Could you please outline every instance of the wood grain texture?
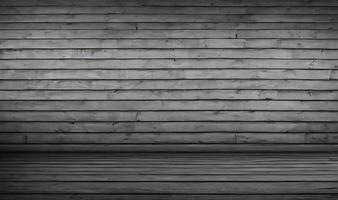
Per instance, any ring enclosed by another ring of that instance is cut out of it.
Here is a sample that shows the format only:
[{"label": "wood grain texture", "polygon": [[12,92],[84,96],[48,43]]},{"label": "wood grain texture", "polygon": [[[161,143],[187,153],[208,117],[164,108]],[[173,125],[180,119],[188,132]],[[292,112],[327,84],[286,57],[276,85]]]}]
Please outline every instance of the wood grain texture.
[{"label": "wood grain texture", "polygon": [[100,199],[131,199],[135,198],[148,199],[240,199],[246,198],[251,199],[266,199],[273,198],[286,200],[305,199],[311,200],[318,199],[335,199],[337,195],[337,155],[333,153],[267,153],[263,154],[243,153],[137,153],[128,153],[9,153],[1,155],[1,180],[0,184],[1,192],[0,199],[12,199],[16,198],[31,199],[89,199],[93,198]]},{"label": "wood grain texture", "polygon": [[281,30],[277,29],[271,30],[215,30],[173,30],[163,29],[161,30],[2,30],[0,33],[0,39],[65,39],[82,38],[105,39],[113,39],[126,38],[135,39],[160,38],[164,39],[171,38],[214,38],[225,39],[238,38],[242,39],[251,38],[259,38],[263,39],[265,38],[272,39],[277,38],[282,39],[286,38],[305,39],[338,39],[337,30]]},{"label": "wood grain texture", "polygon": [[185,1],[123,0],[60,0],[56,1],[44,0],[0,0],[0,143],[4,148],[8,145],[29,145],[41,150],[50,144],[59,145],[104,144],[113,149],[129,144],[138,145],[160,145],[173,144],[300,144],[337,144],[338,92],[338,3],[333,0],[288,0],[284,1],[272,0],[265,1],[251,0],[236,1],[232,0],[189,0]]},{"label": "wood grain texture", "polygon": [[299,6],[295,7],[281,6],[266,7],[254,6],[229,6],[225,7],[216,5],[207,7],[203,6],[151,6],[96,6],[94,5],[89,7],[77,6],[59,6],[33,6],[31,7],[27,6],[21,7],[1,6],[0,11],[3,14],[18,14],[16,15],[25,14],[187,14],[256,14],[324,14],[337,14],[338,8],[334,6],[330,7],[325,5],[312,7],[306,6]]}]

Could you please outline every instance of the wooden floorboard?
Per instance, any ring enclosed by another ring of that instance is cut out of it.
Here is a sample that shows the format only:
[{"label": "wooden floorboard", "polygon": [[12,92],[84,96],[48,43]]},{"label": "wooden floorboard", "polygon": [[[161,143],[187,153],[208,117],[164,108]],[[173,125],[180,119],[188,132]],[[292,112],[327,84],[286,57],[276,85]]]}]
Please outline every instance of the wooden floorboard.
[{"label": "wooden floorboard", "polygon": [[336,199],[338,195],[338,154],[334,153],[219,153],[106,153],[62,153],[2,153],[0,168],[0,199],[123,199],[238,199],[275,199],[280,200],[295,199]]}]

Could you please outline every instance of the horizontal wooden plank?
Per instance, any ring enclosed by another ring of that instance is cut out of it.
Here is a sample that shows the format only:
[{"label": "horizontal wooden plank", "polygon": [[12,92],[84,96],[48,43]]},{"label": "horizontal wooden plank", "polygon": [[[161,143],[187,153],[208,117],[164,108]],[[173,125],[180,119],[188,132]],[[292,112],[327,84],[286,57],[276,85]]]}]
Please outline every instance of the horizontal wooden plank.
[{"label": "horizontal wooden plank", "polygon": [[235,38],[285,38],[312,39],[337,39],[338,35],[336,30],[2,30],[0,33],[0,39],[43,39],[62,38],[60,39],[75,38],[107,38],[111,39],[130,38],[134,39],[141,38],[220,38],[224,39]]},{"label": "horizontal wooden plank", "polygon": [[112,183],[104,182],[26,182],[9,182],[3,183],[0,183],[1,192],[6,191],[6,193],[71,193],[123,193],[125,194],[136,193],[193,193],[206,194],[211,193],[215,194],[219,193],[224,194],[252,194],[253,192],[257,194],[275,193],[279,194],[284,193],[291,194],[318,193],[316,194],[325,193],[337,193],[337,182],[279,182],[275,183],[269,182],[201,182],[198,183],[194,182],[187,182],[183,183],[175,182],[116,182]]},{"label": "horizontal wooden plank", "polygon": [[323,199],[328,200],[335,200],[338,196],[333,194],[331,195],[317,195],[319,194],[313,195],[209,195],[211,194],[205,195],[191,195],[187,194],[183,195],[174,194],[166,195],[138,195],[134,196],[128,195],[107,195],[109,194],[104,195],[82,194],[84,195],[77,194],[65,195],[61,195],[53,196],[55,195],[31,194],[26,194],[22,195],[18,194],[8,194],[4,195],[0,195],[0,199],[7,200],[14,200],[18,199],[27,200],[33,199],[38,200],[56,200],[59,198],[64,200],[68,200],[72,199],[77,198],[84,200],[96,199],[103,200],[113,200],[111,199],[128,200],[137,198],[140,200],[165,200],[163,199],[172,200],[191,200],[189,199],[200,200],[207,198],[211,200],[242,200],[243,198],[249,200],[267,200],[271,199],[280,200],[294,200],[298,199],[315,200]]},{"label": "horizontal wooden plank", "polygon": [[154,112],[150,111],[134,112],[109,112],[105,111],[101,112],[96,111],[94,112],[54,112],[49,111],[47,112],[2,112],[0,114],[0,121],[72,121],[128,121],[132,122],[139,121],[287,121],[291,122],[306,121],[324,121],[334,121],[338,122],[338,112],[282,112],[260,111],[205,111],[168,111]]},{"label": "horizontal wooden plank", "polygon": [[152,175],[120,175],[112,174],[114,175],[106,174],[79,175],[73,174],[59,174],[55,175],[45,174],[33,174],[35,175],[27,174],[22,174],[8,175],[2,174],[2,180],[11,181],[49,181],[107,181],[111,180],[126,181],[138,180],[139,181],[161,181],[161,180],[182,182],[187,181],[216,180],[214,181],[281,181],[334,181],[337,179],[337,175],[328,175],[324,174],[318,175],[308,175],[310,174],[302,175],[303,174],[295,175],[260,175],[262,174],[254,175],[221,175],[223,174],[215,175],[196,175],[192,176],[180,175],[164,175],[160,174]]},{"label": "horizontal wooden plank", "polygon": [[87,132],[91,133],[96,132],[108,133],[121,132],[194,132],[263,132],[267,131],[271,132],[336,132],[338,129],[338,123],[300,122],[202,122],[204,123],[196,122],[116,122],[112,121],[113,122],[35,122],[4,122],[0,124],[0,132],[79,132]]},{"label": "horizontal wooden plank", "polygon": [[[1,173],[30,174],[30,175],[35,174],[57,173],[58,174],[84,174],[82,173],[89,174],[95,172],[101,174],[113,174],[138,173],[142,174],[146,173],[157,174],[185,174],[190,175],[201,174],[205,173],[206,165],[204,168],[191,166],[158,166],[141,166],[134,167],[126,166],[122,169],[121,166],[113,167],[100,166],[94,167],[93,166],[87,167],[83,167],[79,169],[75,167],[45,167],[38,169],[27,166],[29,167],[14,170],[13,167],[3,167]],[[210,174],[224,174],[228,173],[233,174],[259,173],[260,174],[265,172],[268,174],[289,174],[287,173],[296,175],[301,174],[319,174],[327,172],[330,168],[330,172],[325,174],[335,174],[338,170],[332,170],[332,166],[323,166],[319,169],[316,167],[291,167],[285,166],[285,168],[268,167],[266,168],[262,167],[262,168],[243,167],[233,168],[235,167],[212,166],[212,171]],[[198,181],[201,182],[214,182],[212,181]],[[160,181],[163,182],[175,182],[173,181]],[[113,182],[120,182],[118,181],[110,181]],[[139,182],[137,181],[131,181],[134,182]],[[100,170],[100,172],[96,171]]]},{"label": "horizontal wooden plank", "polygon": [[307,134],[298,133],[298,134],[293,133],[291,134],[285,133],[287,134],[281,134],[261,133],[253,133],[255,134],[249,133],[236,133],[236,142],[237,144],[248,143],[268,144],[279,143],[305,143],[307,136]]},{"label": "horizontal wooden plank", "polygon": [[234,29],[238,30],[255,29],[259,29],[272,30],[276,29],[283,30],[290,30],[294,29],[305,30],[319,30],[324,29],[338,30],[338,23],[332,22],[304,22],[300,23],[288,22],[284,22],[280,23],[276,22],[263,23],[261,22],[257,23],[253,22],[243,22],[239,23],[231,22],[205,22],[201,23],[197,22],[192,23],[178,22],[162,23],[164,22],[154,23],[142,23],[136,22],[130,23],[106,22],[102,23],[78,22],[73,23],[57,22],[49,23],[37,22],[33,23],[25,22],[22,23],[18,22],[13,23],[0,23],[0,30],[26,30],[24,29],[33,30],[45,30],[52,29],[56,30],[69,29],[78,30],[76,29],[97,30],[140,30],[144,29],[149,30],[165,29],[170,30],[174,29],[181,30],[228,30]]},{"label": "horizontal wooden plank", "polygon": [[188,15],[184,14],[137,14],[98,14],[100,15],[82,14],[79,15],[75,14],[68,15],[58,14],[55,15],[51,14],[45,14],[23,15],[6,15],[4,14],[0,15],[0,22],[300,22],[338,22],[338,15],[333,15],[327,14],[323,15],[303,14],[296,14],[288,15],[284,13],[280,15],[276,14],[268,15],[270,14],[259,15],[261,14],[242,14],[238,15],[234,14],[226,15],[228,14],[205,14],[201,15],[193,14]]},{"label": "horizontal wooden plank", "polygon": [[54,196],[56,195],[40,194],[6,194],[4,195],[0,195],[0,199],[7,200],[14,200],[18,199],[27,200],[33,199],[38,200],[57,200],[59,199],[68,200],[76,198],[84,200],[98,199],[99,200],[113,200],[111,199],[128,200],[134,199],[136,198],[140,200],[188,200],[192,199],[197,200],[207,199],[214,200],[240,200],[244,199],[251,200],[267,200],[271,199],[278,200],[295,200],[300,199],[313,200],[317,200],[321,199],[326,200],[335,200],[338,196],[334,194],[318,195],[319,194],[311,195],[265,195],[267,194],[261,195],[217,195],[213,194],[203,195],[192,195],[187,194],[183,195],[177,194],[164,195],[159,194],[153,195],[117,195],[113,194],[111,195],[107,194],[103,195],[87,194],[74,194],[68,195],[66,194]]},{"label": "horizontal wooden plank", "polygon": [[147,91],[137,91],[140,90],[215,90],[238,89],[255,89],[298,90],[336,90],[338,87],[338,81],[334,80],[258,80],[0,80],[0,90],[119,90],[119,94],[122,96],[133,93],[134,96],[141,93],[146,95]]},{"label": "horizontal wooden plank", "polygon": [[338,141],[338,135],[336,134],[308,134],[307,137],[307,142],[310,143],[337,143]]},{"label": "horizontal wooden plank", "polygon": [[[124,144],[120,145],[114,144],[108,145],[110,144],[101,145],[103,144],[83,144],[85,145],[77,144],[0,144],[0,151],[5,152],[79,152],[90,153],[97,152],[155,152],[159,153],[178,152],[225,152],[229,153],[231,152],[254,153],[258,152],[273,153],[289,152],[297,153],[301,152],[332,153],[338,152],[338,145],[334,144],[263,144],[166,144],[168,145],[162,144]],[[313,162],[313,153],[311,159]]]},{"label": "horizontal wooden plank", "polygon": [[11,143],[34,144],[100,144],[159,144],[177,143],[181,144],[186,143],[210,144],[231,143],[235,143],[239,144],[246,143],[272,144],[285,143],[307,143],[318,144],[337,143],[338,139],[338,133],[192,133],[115,133],[114,134],[108,133],[0,133],[1,144]]},{"label": "horizontal wooden plank", "polygon": [[303,80],[301,79],[322,80],[334,80],[338,78],[338,69],[332,70],[317,70],[313,69],[311,70],[275,69],[271,70],[263,69],[210,69],[206,70],[196,69],[174,69],[170,70],[162,69],[148,69],[144,70],[140,69],[136,69],[102,70],[104,69],[96,70],[79,69],[73,70],[62,69],[54,70],[23,70],[1,70],[0,79],[4,80],[13,79],[37,80],[46,79],[52,80],[63,79],[84,79],[123,80],[140,80],[165,79],[169,80],[174,79],[206,79],[210,80],[221,79],[255,79],[253,80],[262,79],[296,79]]},{"label": "horizontal wooden plank", "polygon": [[[215,165],[224,165],[229,167],[233,167],[237,164],[244,164],[249,165],[249,167],[280,164],[281,165],[291,165],[295,166],[300,165],[312,165],[312,167],[321,166],[328,164],[328,166],[336,165],[337,157],[336,152],[328,152],[324,154],[321,152],[306,153],[301,151],[290,154],[286,152],[274,153],[258,154],[254,152],[239,152],[232,154],[236,152],[224,152],[214,153],[210,152],[190,153],[160,152],[162,153],[142,152],[136,154],[132,152],[122,152],[114,154],[109,154],[94,152],[70,152],[66,154],[61,153],[41,152],[30,153],[25,154],[21,152],[16,153],[12,152],[4,153],[2,165],[9,164],[19,165],[30,164],[60,165],[62,166],[70,164],[79,165],[79,164],[91,166],[109,164],[115,164],[119,165],[123,164],[141,166],[147,166],[184,165]],[[320,150],[324,145],[311,145],[307,144],[293,145],[288,145],[276,144],[276,147],[284,147],[301,148],[318,146]],[[211,146],[209,145],[193,145],[183,144],[185,145],[174,144],[174,146]],[[259,145],[240,144],[239,146],[247,147],[251,148]],[[231,147],[237,146],[231,144],[227,145],[225,144],[216,146]],[[264,144],[260,146],[266,148],[273,146]],[[154,145],[154,147],[161,146],[166,146],[164,145]],[[275,167],[280,169],[284,167],[275,166]],[[119,145],[122,146],[134,146],[132,145]],[[327,145],[333,147],[338,145]],[[331,169],[330,171],[336,171],[336,169]],[[51,145],[54,146],[64,146],[62,145]],[[103,146],[101,145],[91,145],[94,146]],[[115,145],[106,145],[110,147]],[[68,146],[72,145],[64,145]],[[148,145],[140,145],[144,146]]]},{"label": "horizontal wooden plank", "polygon": [[263,68],[302,69],[337,69],[338,64],[338,60],[297,60],[287,59],[283,60],[277,59],[233,59],[225,58],[227,59],[155,59],[157,60],[149,59],[139,59],[131,60],[115,59],[97,60],[93,59],[89,60],[61,60],[51,59],[33,60],[29,59],[17,60],[1,60],[1,68],[4,69],[131,69],[129,68],[136,69],[140,68],[143,69],[172,69],[179,68],[179,69],[202,68],[254,68],[252,69]]},{"label": "horizontal wooden plank", "polygon": [[73,49],[77,48],[81,49],[90,48],[117,48],[124,49],[122,48],[161,49],[183,49],[206,48],[210,49],[215,48],[276,48],[315,49],[338,49],[338,40],[308,40],[286,39],[164,39],[146,39],[148,40],[140,39],[84,39],[52,40],[16,40],[0,40],[1,45],[0,49],[44,49],[42,48],[51,49],[56,49],[69,48]]},{"label": "horizontal wooden plank", "polygon": [[223,0],[198,0],[200,1],[188,0],[183,2],[178,0],[167,1],[145,0],[117,0],[113,1],[101,0],[100,1],[94,0],[75,0],[71,1],[64,0],[60,0],[56,2],[46,0],[42,1],[38,0],[28,0],[24,1],[20,0],[14,0],[10,1],[2,0],[0,2],[4,6],[50,6],[54,5],[59,6],[72,6],[76,5],[81,6],[93,6],[91,5],[100,6],[156,6],[216,6],[214,5],[221,6],[305,6],[338,6],[338,3],[334,0],[314,0],[310,2],[303,0],[286,0],[281,2],[276,0],[270,0],[266,2],[262,2],[255,0],[251,0],[240,2],[233,0],[221,1]]},{"label": "horizontal wooden plank", "polygon": [[327,49],[325,50],[320,49],[316,50],[283,49],[47,49],[25,50],[15,49],[17,50],[1,50],[0,59],[49,59],[47,58],[56,59],[109,59],[114,58],[123,59],[158,58],[244,58],[289,59],[337,59],[338,50]]},{"label": "horizontal wooden plank", "polygon": [[216,7],[218,6],[210,7],[200,7],[196,6],[192,7],[188,6],[184,6],[178,7],[179,6],[169,7],[171,6],[161,7],[141,6],[137,7],[115,6],[111,7],[107,6],[103,7],[93,6],[89,7],[73,6],[36,6],[32,7],[0,7],[0,13],[5,14],[18,14],[16,15],[25,14],[337,14],[338,10],[338,7],[319,6],[313,7],[284,7],[280,6],[276,7],[261,7],[257,6],[243,7]]},{"label": "horizontal wooden plank", "polygon": [[8,101],[0,101],[0,110],[35,111],[47,111],[52,110],[56,111],[95,110],[101,110],[112,111],[127,110],[131,111],[135,110],[139,111],[156,110],[214,110],[218,111],[223,110],[276,110],[283,111],[287,110],[300,111],[310,110],[314,111],[318,110],[327,111],[338,111],[338,101],[302,101],[304,100],[296,101],[274,101],[266,100],[252,101],[244,100],[228,101],[224,100],[204,101],[158,101],[147,101],[149,100],[139,101],[84,101],[79,100],[77,101],[30,101],[24,100],[22,101],[14,100]]},{"label": "horizontal wooden plank", "polygon": [[60,144],[69,143],[74,144],[78,143],[83,144],[87,143],[92,144],[96,143],[103,144],[110,144],[129,143],[133,144],[146,143],[210,143],[235,143],[235,134],[231,133],[197,133],[193,134],[189,133],[164,133],[166,134],[158,133],[156,134],[152,133],[113,133],[115,134],[107,133],[92,133],[94,134],[86,133],[71,133],[67,134],[59,133],[27,133],[29,134],[11,133],[8,134],[4,133],[0,133],[1,144],[10,143],[21,143],[38,144],[51,143]]},{"label": "horizontal wooden plank", "polygon": [[[272,30],[276,29],[285,30],[291,30],[295,29],[302,30],[314,30],[327,29],[336,30],[338,26],[338,23],[332,22],[322,22],[318,23],[312,22],[304,22],[300,23],[288,22],[279,22],[281,23],[273,22],[266,23],[258,22],[259,23],[251,22],[242,22],[238,23],[230,22],[225,22],[223,23],[219,22],[207,23],[209,22],[199,23],[183,23],[185,22],[164,23],[136,23],[135,27],[136,26],[138,30],[147,29],[153,30],[160,29],[182,29],[180,30],[189,29],[196,29],[209,30],[218,29],[223,30],[232,29],[241,30],[252,29],[263,30],[261,29]],[[93,24],[95,23],[86,23],[89,28],[99,27],[99,23]],[[25,24],[33,29],[39,25],[39,23],[35,24],[31,24],[31,27],[29,23]],[[73,23],[74,28],[81,27],[81,23]],[[49,26],[53,27],[53,22]],[[20,25],[20,22],[15,24]],[[65,30],[68,27],[64,26]],[[17,28],[21,28],[18,25]],[[258,35],[254,37],[259,37]],[[107,25],[109,26],[109,22]],[[39,28],[43,28],[43,26]]]},{"label": "horizontal wooden plank", "polygon": [[[294,90],[240,90],[200,91],[174,91],[176,92],[168,91],[160,91],[142,92],[137,94],[131,93],[128,95],[121,95],[117,90],[103,91],[98,91],[78,90],[73,91],[67,90],[69,91],[0,91],[0,100],[249,100],[247,99],[256,100],[338,100],[338,91],[308,91],[304,90],[300,91]],[[135,107],[125,104],[125,108],[131,108]]]}]

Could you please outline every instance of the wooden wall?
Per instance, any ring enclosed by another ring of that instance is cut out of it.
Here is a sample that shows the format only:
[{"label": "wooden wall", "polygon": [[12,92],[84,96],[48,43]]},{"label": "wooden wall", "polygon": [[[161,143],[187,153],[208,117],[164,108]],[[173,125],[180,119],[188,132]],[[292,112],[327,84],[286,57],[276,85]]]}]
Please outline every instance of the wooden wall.
[{"label": "wooden wall", "polygon": [[42,145],[81,145],[110,144],[111,146],[125,144],[161,144],[175,148],[175,144],[277,144],[338,143],[338,1],[334,0],[246,0],[240,1],[228,0],[43,0],[0,0],[0,133],[1,146]]}]

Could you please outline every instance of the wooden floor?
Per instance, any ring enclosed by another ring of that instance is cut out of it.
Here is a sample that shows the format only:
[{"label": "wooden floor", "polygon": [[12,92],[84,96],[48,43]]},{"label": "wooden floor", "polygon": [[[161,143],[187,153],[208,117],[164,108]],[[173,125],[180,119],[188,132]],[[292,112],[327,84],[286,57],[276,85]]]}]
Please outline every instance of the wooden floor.
[{"label": "wooden floor", "polygon": [[95,199],[234,199],[306,199],[310,200],[327,199],[338,199],[338,154],[321,153],[316,154],[312,153],[264,153],[258,154],[226,153],[96,153],[7,153],[1,155],[0,171],[1,175],[0,190],[0,199],[33,199],[37,200],[42,199],[80,199],[84,200]]}]

